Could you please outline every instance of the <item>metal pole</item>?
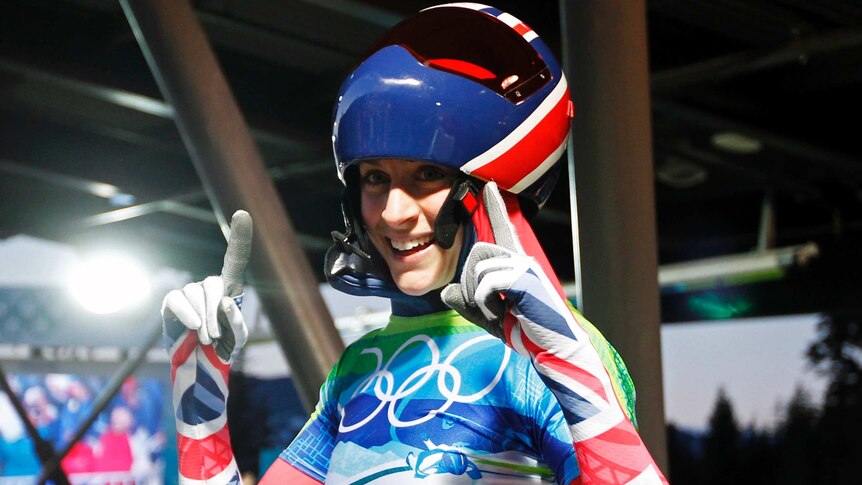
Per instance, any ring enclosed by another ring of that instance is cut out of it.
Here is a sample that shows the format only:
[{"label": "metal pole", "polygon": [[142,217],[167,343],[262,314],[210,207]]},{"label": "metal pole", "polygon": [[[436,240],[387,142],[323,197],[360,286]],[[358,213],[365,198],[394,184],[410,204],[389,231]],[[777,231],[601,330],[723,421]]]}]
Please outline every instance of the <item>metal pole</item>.
[{"label": "metal pole", "polygon": [[[44,440],[30,420],[25,409],[18,398],[13,391],[5,376],[5,372],[0,365],[0,388],[5,392],[33,442],[34,448],[38,457],[43,464],[48,463],[57,456],[50,442]],[[47,477],[54,481],[56,485],[69,485],[68,477],[62,469],[52,469],[51,474],[45,473]]]},{"label": "metal pole", "polygon": [[576,113],[573,123],[572,140],[568,153],[574,169],[577,213],[572,226],[581,225],[575,234],[583,311],[602,331],[626,361],[636,386],[640,433],[658,465],[666,471],[667,465],[661,362],[660,320],[651,128],[649,78],[647,55],[646,14],[644,0],[585,0],[574,2],[560,1],[565,66]]},{"label": "metal pole", "polygon": [[224,232],[230,215],[237,209],[246,209],[256,221],[250,275],[273,326],[274,331],[293,371],[301,399],[308,410],[315,403],[319,387],[343,349],[343,344],[317,288],[317,282],[280,198],[274,187],[207,39],[187,0],[121,0],[122,7],[164,97],[175,108],[177,125]]},{"label": "metal pole", "polygon": [[85,419],[78,425],[73,435],[61,450],[57,453],[47,462],[43,461],[43,468],[36,482],[39,485],[44,485],[54,472],[60,469],[60,464],[63,458],[70,452],[72,448],[86,433],[98,417],[101,412],[106,409],[112,399],[127,378],[136,371],[139,366],[144,362],[148,350],[152,348],[161,338],[162,334],[161,322],[154,328],[146,342],[139,349],[139,353],[134,359],[124,362],[95,400],[92,408]]}]

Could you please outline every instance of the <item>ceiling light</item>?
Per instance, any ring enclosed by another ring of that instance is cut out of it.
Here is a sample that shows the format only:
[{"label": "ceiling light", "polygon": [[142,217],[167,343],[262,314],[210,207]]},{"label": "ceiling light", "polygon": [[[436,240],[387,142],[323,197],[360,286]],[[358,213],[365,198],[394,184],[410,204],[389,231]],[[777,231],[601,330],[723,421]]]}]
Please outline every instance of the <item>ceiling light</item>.
[{"label": "ceiling light", "polygon": [[717,148],[730,153],[739,154],[752,154],[760,152],[763,148],[762,143],[758,140],[742,134],[730,132],[715,133],[711,138],[712,145]]},{"label": "ceiling light", "polygon": [[[782,278],[788,268],[795,266],[805,266],[813,259],[819,256],[819,247],[816,243],[810,242],[805,244],[774,249],[760,250],[749,253],[728,255],[662,265],[658,269],[658,281],[662,293],[679,293],[738,285]],[[574,298],[577,290],[574,281],[563,285],[564,292],[570,298]]]},{"label": "ceiling light", "polygon": [[79,263],[69,276],[67,283],[69,289],[74,298],[89,311],[99,314],[107,314],[130,308],[146,299],[150,292],[150,285],[148,277],[142,266],[127,257],[120,255],[101,255],[86,260]]},{"label": "ceiling light", "polygon": [[120,192],[114,194],[109,198],[109,202],[112,206],[117,207],[127,207],[132,205],[136,203],[136,198],[134,195]]},{"label": "ceiling light", "polygon": [[798,265],[803,266],[819,255],[819,248],[815,242],[805,244],[774,249],[760,250],[750,253],[736,254],[663,265],[659,268],[659,283],[663,292],[683,292],[707,288],[729,286],[767,280],[782,278],[787,268]]},{"label": "ceiling light", "polygon": [[684,189],[693,187],[703,183],[708,179],[708,172],[701,166],[686,160],[673,156],[668,156],[656,169],[656,177],[658,181],[677,189]]}]

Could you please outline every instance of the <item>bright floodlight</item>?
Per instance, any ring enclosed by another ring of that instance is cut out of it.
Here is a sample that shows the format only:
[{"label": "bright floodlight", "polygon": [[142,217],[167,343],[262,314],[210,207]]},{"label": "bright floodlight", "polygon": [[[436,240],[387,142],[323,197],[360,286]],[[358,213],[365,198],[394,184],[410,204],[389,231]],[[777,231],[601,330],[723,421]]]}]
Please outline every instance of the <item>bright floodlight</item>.
[{"label": "bright floodlight", "polygon": [[72,295],[89,311],[99,314],[107,314],[131,307],[143,301],[149,295],[150,287],[147,275],[141,266],[126,257],[115,255],[105,255],[86,260],[79,265],[73,272],[68,282]]}]

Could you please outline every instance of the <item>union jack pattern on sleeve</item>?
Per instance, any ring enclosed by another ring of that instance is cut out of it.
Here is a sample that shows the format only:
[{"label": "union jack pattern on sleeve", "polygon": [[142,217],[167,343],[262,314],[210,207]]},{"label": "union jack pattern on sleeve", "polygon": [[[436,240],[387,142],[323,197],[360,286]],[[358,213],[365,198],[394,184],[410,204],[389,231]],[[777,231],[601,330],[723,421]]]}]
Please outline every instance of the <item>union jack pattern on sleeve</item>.
[{"label": "union jack pattern on sleeve", "polygon": [[629,402],[622,402],[616,389],[606,361],[612,357],[591,339],[592,325],[571,308],[531,229],[516,206],[518,201],[508,194],[501,195],[492,182],[484,190],[484,205],[474,219],[490,221],[492,236],[480,234],[480,241],[492,239],[497,243],[481,242],[475,244],[465,264],[466,271],[473,276],[476,295],[472,296],[480,307],[486,295],[503,294],[509,309],[503,321],[503,333],[508,345],[531,360],[542,380],[557,398],[570,429],[581,473],[577,483],[625,484],[630,483],[656,484],[667,483],[635,428]]},{"label": "union jack pattern on sleeve", "polygon": [[[179,473],[179,484],[184,485],[240,485],[240,476],[230,443],[227,422],[227,402],[230,361],[224,362],[217,356],[213,345],[200,345],[196,334],[173,317],[164,321],[164,342],[170,358],[173,387],[173,403],[177,433]],[[234,300],[240,306],[242,296]]]}]

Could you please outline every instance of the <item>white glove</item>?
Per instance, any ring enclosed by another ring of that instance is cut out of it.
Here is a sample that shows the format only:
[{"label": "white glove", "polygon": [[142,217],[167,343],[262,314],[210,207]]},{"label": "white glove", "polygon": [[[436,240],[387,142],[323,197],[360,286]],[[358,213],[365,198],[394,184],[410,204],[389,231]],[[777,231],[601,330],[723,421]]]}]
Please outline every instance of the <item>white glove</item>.
[{"label": "white glove", "polygon": [[190,283],[180,290],[171,290],[164,299],[161,310],[164,326],[167,347],[170,352],[176,342],[186,329],[197,332],[198,341],[202,345],[214,345],[218,357],[226,363],[231,363],[247,340],[248,331],[239,307],[242,301],[243,285],[243,275],[250,256],[252,232],[252,220],[248,213],[240,210],[233,214],[231,225],[231,232],[220,276],[211,276],[200,282]]}]

